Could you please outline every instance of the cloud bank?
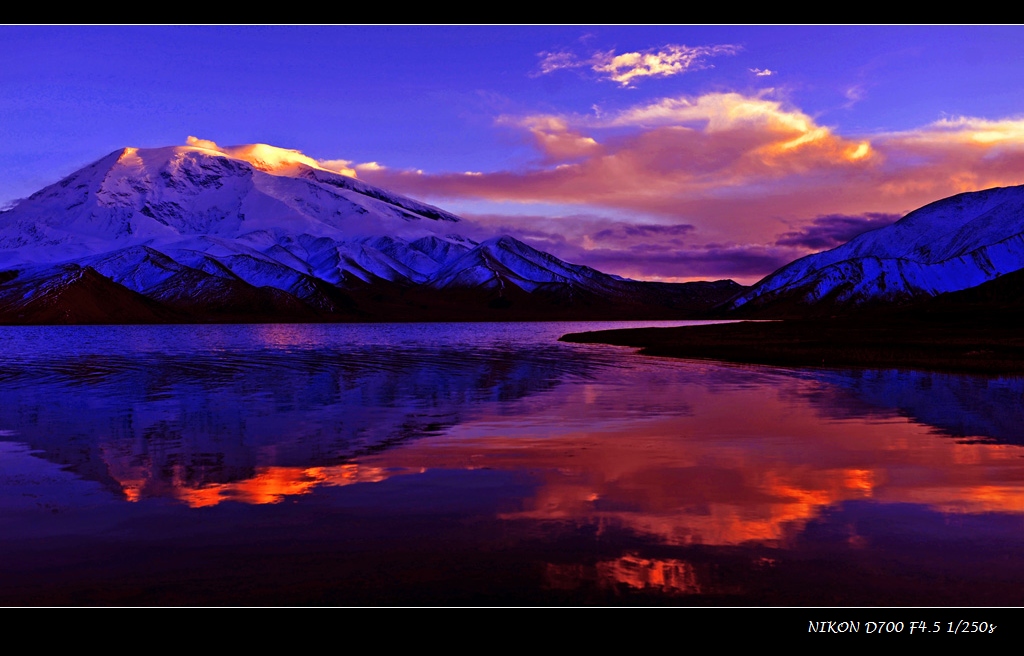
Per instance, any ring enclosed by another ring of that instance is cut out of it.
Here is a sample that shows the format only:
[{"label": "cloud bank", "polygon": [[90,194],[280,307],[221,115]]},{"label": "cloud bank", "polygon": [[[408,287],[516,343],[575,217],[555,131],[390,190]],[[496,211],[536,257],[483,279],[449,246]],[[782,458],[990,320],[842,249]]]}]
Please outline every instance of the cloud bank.
[{"label": "cloud bank", "polygon": [[795,246],[817,251],[835,248],[868,231],[887,226],[902,217],[898,214],[871,213],[862,216],[830,215],[815,218],[811,223],[803,226],[800,230],[783,233],[775,243],[780,246]]},{"label": "cloud bank", "polygon": [[[946,117],[913,130],[847,136],[787,102],[781,94],[771,89],[752,94],[724,92],[657,98],[608,113],[502,115],[495,120],[496,128],[519,134],[531,143],[536,156],[532,163],[517,169],[452,173],[394,169],[375,162],[357,165],[345,159],[313,160],[294,150],[288,157],[341,173],[457,211],[459,204],[470,207],[468,230],[508,232],[567,260],[630,277],[671,280],[716,276],[751,282],[798,257],[838,245],[868,229],[878,228],[929,202],[961,192],[1024,183],[1024,118]],[[235,147],[242,156],[258,159],[266,154],[250,146]],[[545,208],[534,216],[523,216],[533,204]]]},{"label": "cloud bank", "polygon": [[[535,164],[518,169],[476,173],[428,173],[380,168],[362,175],[369,182],[440,202],[465,200],[578,207],[579,211],[546,218],[566,235],[560,256],[576,255],[592,266],[614,263],[613,273],[631,272],[668,279],[688,279],[714,271],[751,282],[794,258],[838,245],[868,229],[878,227],[932,201],[965,191],[1024,183],[1024,118],[988,119],[950,116],[913,130],[887,133],[845,135],[786,102],[780,93],[770,89],[753,94],[723,92],[658,98],[609,113],[502,116],[495,123],[529,137],[537,154]],[[613,230],[592,217],[632,216],[635,225],[668,227],[685,245],[660,239],[640,242],[637,229],[631,235],[624,224]],[[676,249],[672,255],[654,251],[667,245]],[[632,239],[605,243],[615,235]],[[587,228],[568,227],[576,221]]]}]

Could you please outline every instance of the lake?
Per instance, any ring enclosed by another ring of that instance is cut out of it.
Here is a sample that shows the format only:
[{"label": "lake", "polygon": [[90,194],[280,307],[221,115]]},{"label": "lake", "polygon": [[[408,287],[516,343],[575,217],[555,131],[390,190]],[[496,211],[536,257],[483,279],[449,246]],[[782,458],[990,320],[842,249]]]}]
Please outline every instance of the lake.
[{"label": "lake", "polygon": [[687,322],[49,327],[0,327],[0,602],[6,605],[411,605],[1024,606],[1024,379],[888,370],[793,369],[647,357],[627,348],[557,342],[566,332]]}]

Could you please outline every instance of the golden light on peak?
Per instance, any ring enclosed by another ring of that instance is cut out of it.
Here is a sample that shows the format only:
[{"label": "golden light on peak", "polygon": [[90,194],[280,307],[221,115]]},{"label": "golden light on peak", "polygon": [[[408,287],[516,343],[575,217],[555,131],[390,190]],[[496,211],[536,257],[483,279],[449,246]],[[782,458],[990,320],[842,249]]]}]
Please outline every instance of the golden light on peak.
[{"label": "golden light on peak", "polygon": [[260,170],[269,171],[275,171],[294,167],[298,165],[304,165],[314,168],[321,168],[315,160],[301,153],[300,151],[275,147],[267,144],[252,144],[232,148],[227,151],[229,155],[247,161]]},{"label": "golden light on peak", "polygon": [[[356,177],[356,170],[352,166],[352,162],[340,159],[319,161],[306,155],[299,150],[282,148],[262,143],[223,147],[212,141],[189,136],[186,141],[186,147],[208,150],[236,159],[246,161],[261,171],[270,172],[285,172],[300,166],[305,166],[316,169],[337,173],[351,177]],[[375,163],[358,166],[371,170],[383,168]]]},{"label": "golden light on peak", "polygon": [[142,161],[138,153],[139,149],[136,147],[126,147],[118,158],[118,162],[124,165],[135,166],[141,165]]}]

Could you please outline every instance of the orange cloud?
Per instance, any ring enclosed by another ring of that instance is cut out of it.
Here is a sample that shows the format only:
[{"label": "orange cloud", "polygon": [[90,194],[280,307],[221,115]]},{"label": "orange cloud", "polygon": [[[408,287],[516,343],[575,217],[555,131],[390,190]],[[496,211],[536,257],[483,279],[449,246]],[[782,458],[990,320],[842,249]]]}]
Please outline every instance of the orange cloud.
[{"label": "orange cloud", "polygon": [[758,96],[750,97],[735,93],[716,93],[693,98],[668,98],[629,109],[606,121],[609,126],[636,126],[654,131],[660,126],[690,126],[706,136],[711,145],[733,144],[741,149],[733,156],[762,162],[773,169],[794,162],[801,162],[798,167],[866,160],[873,153],[867,141],[845,139],[833,133],[831,129],[816,124],[813,118],[799,111],[785,108],[780,101],[765,99],[769,89]]},{"label": "orange cloud", "polygon": [[[386,170],[365,172],[367,181],[416,196],[441,199],[481,199],[486,201],[570,205],[578,209],[563,214],[633,215],[638,222],[693,225],[685,252],[719,252],[724,244],[734,253],[758,253],[764,267],[784,256],[794,258],[814,251],[808,246],[793,246],[783,254],[778,249],[779,238],[811,226],[818,217],[833,215],[903,214],[938,199],[960,192],[1024,183],[1024,119],[947,118],[912,131],[847,136],[778,98],[777,91],[767,90],[751,96],[733,92],[658,99],[608,114],[501,117],[499,124],[523,131],[532,138],[541,157],[535,165],[521,170],[488,172],[473,175]],[[656,275],[663,278],[698,275],[681,263]],[[582,253],[588,250],[581,240],[567,245],[567,252]],[[746,268],[741,277],[752,282],[757,276]],[[576,229],[579,239],[598,230]]]},{"label": "orange cloud", "polygon": [[1021,184],[1024,170],[1024,118],[993,120],[970,117],[957,117],[940,120],[917,130],[879,135],[875,141],[889,163],[877,185],[886,196],[905,196],[929,202],[952,194],[992,187]]},{"label": "orange cloud", "polygon": [[525,128],[533,135],[536,145],[548,161],[561,161],[570,160],[597,154],[601,150],[600,145],[595,139],[570,129],[565,119],[554,116],[538,115],[519,119],[501,118],[498,122],[515,125]]},{"label": "orange cloud", "polygon": [[[535,115],[518,119],[502,118],[501,123],[530,131],[543,158],[542,165],[521,172],[504,171],[472,176],[457,174],[417,174],[399,171],[367,172],[366,180],[411,194],[444,198],[463,197],[501,201],[557,203],[633,211],[690,222],[705,230],[715,225],[721,228],[715,238],[737,237],[737,231],[747,231],[754,225],[753,216],[737,219],[744,225],[730,227],[731,216],[710,216],[713,207],[731,199],[756,199],[763,224],[763,189],[788,178],[821,179],[837,169],[863,170],[875,165],[878,157],[868,141],[843,138],[799,111],[785,108],[780,101],[723,92],[694,98],[672,98],[637,106],[607,117]],[[776,223],[758,231],[765,241],[792,226]],[[708,215],[703,226],[691,220],[694,211]]]},{"label": "orange cloud", "polygon": [[[723,385],[688,389],[685,403],[701,409],[697,420],[686,410],[628,424],[601,419],[619,416],[637,402],[609,386],[564,387],[545,399],[539,416],[564,419],[567,407],[587,416],[587,421],[554,422],[532,431],[498,415],[481,416],[444,435],[421,439],[360,459],[359,465],[373,471],[484,469],[530,472],[532,494],[498,516],[509,521],[552,521],[626,528],[668,544],[735,545],[786,540],[824,513],[846,502],[870,499],[883,504],[919,504],[946,513],[1020,512],[1024,510],[1023,463],[1020,446],[938,438],[933,427],[908,418],[893,408],[860,408],[845,420],[836,418],[837,408],[830,400],[848,404],[864,402],[818,380],[783,381],[773,395],[751,387]],[[645,402],[654,407],[681,407],[677,386],[646,391]],[[777,428],[770,436],[758,432],[764,424]],[[752,445],[749,449],[736,448],[737,439]],[[829,420],[828,431],[822,432],[822,419]]]},{"label": "orange cloud", "polygon": [[892,136],[900,138],[906,143],[929,144],[947,146],[952,143],[961,143],[979,145],[987,145],[1003,143],[1024,143],[1024,119],[991,120],[962,116],[960,117],[941,119],[922,129],[910,132],[896,133]]},{"label": "orange cloud", "polygon": [[[768,89],[752,95],[730,92],[663,98],[610,112],[576,115],[539,114],[499,117],[497,125],[520,133],[533,144],[538,156],[533,164],[519,170],[436,173],[391,169],[375,162],[355,164],[348,160],[315,160],[299,152],[263,146],[219,147],[217,143],[191,138],[188,143],[279,167],[301,163],[340,172],[401,193],[444,204],[454,200],[548,205],[531,213],[539,215],[558,207],[537,224],[547,236],[534,244],[573,262],[632,277],[667,280],[711,276],[753,282],[779,265],[824,247],[825,242],[792,237],[819,232],[821,216],[900,215],[938,199],[962,192],[1024,183],[1024,118],[990,119],[952,116],[911,131],[848,136],[784,101],[777,91]],[[610,221],[691,228],[674,243],[639,234],[597,237]],[[545,60],[551,69],[580,63],[567,56]],[[500,214],[500,206],[476,208],[476,213]],[[506,231],[516,233],[517,218],[508,215]]]}]

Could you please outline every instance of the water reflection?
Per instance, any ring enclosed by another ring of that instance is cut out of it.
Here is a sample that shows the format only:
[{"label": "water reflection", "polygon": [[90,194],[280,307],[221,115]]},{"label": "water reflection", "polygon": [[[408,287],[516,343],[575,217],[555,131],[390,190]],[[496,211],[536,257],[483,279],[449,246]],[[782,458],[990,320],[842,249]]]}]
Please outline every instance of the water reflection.
[{"label": "water reflection", "polygon": [[[71,536],[178,509],[176,531],[194,534],[210,512],[247,546],[265,527],[349,556],[357,569],[366,548],[346,541],[371,539],[382,554],[416,545],[418,559],[432,555],[432,575],[479,561],[482,572],[494,570],[486,553],[506,553],[517,562],[509,589],[543,591],[557,600],[602,602],[628,595],[715,603],[719,601],[874,603],[900,586],[897,576],[871,594],[857,580],[881,560],[944,578],[947,588],[907,588],[905,595],[990,595],[1017,603],[1024,564],[1002,561],[998,582],[979,563],[1024,547],[1023,380],[890,371],[789,370],[641,357],[621,348],[563,344],[554,340],[576,326],[459,324],[426,326],[290,326],[65,328],[0,330],[0,441],[0,480],[5,490],[0,513],[10,568],[27,571],[21,546],[48,532]],[[395,577],[381,599],[408,599],[418,575],[402,570],[392,554],[386,562]],[[280,507],[253,525],[237,508]],[[471,598],[499,584],[480,574],[480,590],[448,589]],[[165,528],[159,522],[131,533],[151,542]],[[844,566],[823,574],[813,558]],[[80,546],[69,536],[68,554]]]},{"label": "water reflection", "polygon": [[[590,376],[601,360],[590,357],[566,359],[563,350],[547,344],[521,352],[500,344],[475,348],[456,344],[427,347],[413,343],[347,343],[338,348],[311,347],[296,339],[305,348],[256,350],[247,342],[230,349],[197,340],[195,353],[176,353],[182,341],[174,341],[169,353],[153,351],[61,355],[12,349],[0,368],[0,424],[8,438],[25,443],[51,460],[134,501],[150,495],[195,500],[199,491],[204,499],[267,500],[314,487],[329,468],[403,442],[438,433],[487,408],[500,415],[508,402],[550,389],[566,378]],[[274,478],[292,480],[278,493],[244,495],[239,486],[267,487]],[[256,331],[256,339],[263,341],[266,331]]]},{"label": "water reflection", "polygon": [[832,418],[868,419],[878,416],[899,416],[931,426],[936,433],[958,438],[975,439],[1022,445],[1024,441],[1024,385],[1021,378],[993,377],[943,374],[908,370],[877,370],[833,371],[824,370],[814,372],[809,385],[797,390],[798,394],[820,409],[823,415]]},{"label": "water reflection", "polygon": [[546,571],[547,585],[553,589],[575,590],[588,585],[613,589],[621,584],[634,589],[672,595],[688,595],[706,592],[698,581],[693,564],[675,559],[655,559],[643,558],[635,554],[628,554],[616,559],[598,562],[592,566],[575,564],[567,565],[549,564]]},{"label": "water reflection", "polygon": [[[545,395],[545,404],[522,402],[528,421],[487,417],[461,423],[444,433],[361,460],[378,467],[473,468],[531,472],[538,486],[518,511],[501,515],[510,520],[570,520],[581,524],[625,526],[669,544],[737,545],[750,541],[784,543],[827,508],[847,501],[868,499],[882,503],[922,503],[944,512],[1024,512],[1024,451],[1015,445],[957,442],[935,438],[932,428],[883,411],[868,420],[823,418],[819,405],[796,402],[807,381],[784,373],[760,373],[764,386],[728,385],[728,380],[741,373],[734,368],[706,366],[699,377],[680,367],[674,384],[640,386],[638,371],[620,374],[627,380],[595,390],[564,387]],[[586,417],[588,407],[598,408],[602,418],[627,417],[636,403],[646,408],[668,408],[683,396],[692,412],[654,413],[629,419],[588,422],[585,427],[559,419],[564,416]]]}]

